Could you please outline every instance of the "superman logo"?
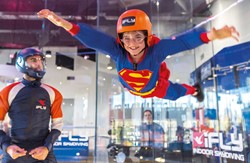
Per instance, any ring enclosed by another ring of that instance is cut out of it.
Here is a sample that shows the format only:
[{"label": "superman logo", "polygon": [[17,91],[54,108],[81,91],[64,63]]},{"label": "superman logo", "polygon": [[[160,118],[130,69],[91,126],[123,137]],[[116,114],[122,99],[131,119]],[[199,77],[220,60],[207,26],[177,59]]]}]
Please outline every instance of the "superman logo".
[{"label": "superman logo", "polygon": [[135,71],[127,69],[122,69],[119,73],[120,77],[132,88],[137,92],[141,91],[148,83],[152,75],[152,72],[148,70],[141,70]]}]

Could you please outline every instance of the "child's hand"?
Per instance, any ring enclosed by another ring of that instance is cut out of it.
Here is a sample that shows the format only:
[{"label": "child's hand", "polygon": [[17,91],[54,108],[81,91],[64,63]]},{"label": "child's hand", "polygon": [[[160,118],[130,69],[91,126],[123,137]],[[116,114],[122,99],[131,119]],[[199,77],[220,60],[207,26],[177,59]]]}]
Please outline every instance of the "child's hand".
[{"label": "child's hand", "polygon": [[228,25],[224,26],[223,28],[219,29],[211,28],[213,29],[209,32],[208,33],[207,35],[209,39],[210,40],[212,41],[216,39],[222,39],[231,37],[232,38],[236,40],[237,41],[239,41],[239,33],[234,26],[226,26]]},{"label": "child's hand", "polygon": [[47,9],[43,9],[36,14],[41,18],[48,18],[49,14],[50,16],[51,11]]},{"label": "child's hand", "polygon": [[38,17],[43,18],[45,18],[49,20],[56,25],[64,28],[67,30],[70,30],[72,28],[72,24],[66,20],[57,15],[53,12],[47,9],[44,9],[42,10],[37,13]]}]

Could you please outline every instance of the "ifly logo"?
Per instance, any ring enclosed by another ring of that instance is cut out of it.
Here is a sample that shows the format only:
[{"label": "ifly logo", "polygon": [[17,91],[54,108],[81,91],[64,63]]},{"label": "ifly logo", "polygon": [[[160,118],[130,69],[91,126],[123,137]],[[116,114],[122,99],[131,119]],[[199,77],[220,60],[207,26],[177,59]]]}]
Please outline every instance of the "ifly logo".
[{"label": "ifly logo", "polygon": [[46,106],[45,102],[47,101],[43,100],[38,100],[39,103],[40,104],[36,106],[36,109],[46,110]]},{"label": "ifly logo", "polygon": [[62,138],[68,138],[69,141],[88,141],[88,137],[86,136],[73,136],[72,132],[70,131],[62,131],[60,137],[59,135],[58,141],[62,141]]},{"label": "ifly logo", "polygon": [[136,20],[135,21],[135,17],[134,17],[130,16],[132,17],[127,17],[122,19],[122,26],[130,26],[134,25]]},{"label": "ifly logo", "polygon": [[193,135],[193,146],[196,147],[205,147],[204,140],[204,134],[202,133],[194,132]]},{"label": "ifly logo", "polygon": [[230,142],[228,142],[224,143],[224,140],[223,133],[212,132],[208,133],[204,133],[194,132],[193,135],[193,148],[200,148],[198,147],[207,148],[213,148],[213,144],[219,144],[220,148],[224,150],[231,151],[243,152],[243,137],[241,133],[238,134],[237,137],[233,134],[231,134],[229,135],[230,139]]}]

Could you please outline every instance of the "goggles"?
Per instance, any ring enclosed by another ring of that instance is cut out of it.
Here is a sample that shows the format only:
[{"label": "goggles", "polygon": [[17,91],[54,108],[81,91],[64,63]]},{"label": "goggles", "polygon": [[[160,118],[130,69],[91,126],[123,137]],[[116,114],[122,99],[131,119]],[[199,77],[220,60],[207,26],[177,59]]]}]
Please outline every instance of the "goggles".
[{"label": "goggles", "polygon": [[127,35],[123,36],[124,37],[120,40],[125,44],[128,44],[132,42],[138,43],[142,43],[146,37],[147,36],[141,35],[137,35],[133,37],[134,36],[128,36]]}]

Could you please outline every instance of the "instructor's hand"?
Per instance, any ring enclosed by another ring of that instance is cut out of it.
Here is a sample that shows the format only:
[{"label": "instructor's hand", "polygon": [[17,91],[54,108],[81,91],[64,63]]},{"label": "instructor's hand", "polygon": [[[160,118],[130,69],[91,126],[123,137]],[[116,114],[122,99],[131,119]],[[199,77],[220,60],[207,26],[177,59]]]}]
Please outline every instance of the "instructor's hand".
[{"label": "instructor's hand", "polygon": [[34,159],[41,160],[45,160],[49,152],[47,147],[41,146],[42,147],[38,147],[36,148],[31,150],[29,153]]},{"label": "instructor's hand", "polygon": [[42,18],[46,18],[47,19],[56,25],[60,27],[62,27],[67,30],[70,30],[72,28],[72,24],[66,20],[61,17],[57,15],[53,12],[48,9],[43,9],[37,13],[38,17]]},{"label": "instructor's hand", "polygon": [[13,158],[11,159],[16,159],[20,157],[25,156],[27,152],[25,149],[21,148],[16,145],[11,145],[7,147],[6,152]]}]

